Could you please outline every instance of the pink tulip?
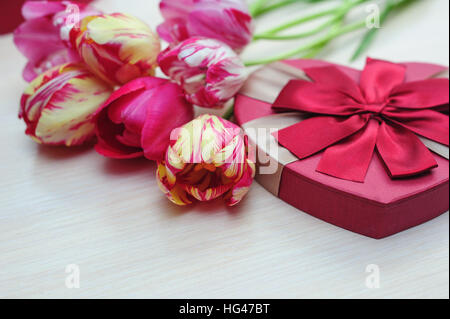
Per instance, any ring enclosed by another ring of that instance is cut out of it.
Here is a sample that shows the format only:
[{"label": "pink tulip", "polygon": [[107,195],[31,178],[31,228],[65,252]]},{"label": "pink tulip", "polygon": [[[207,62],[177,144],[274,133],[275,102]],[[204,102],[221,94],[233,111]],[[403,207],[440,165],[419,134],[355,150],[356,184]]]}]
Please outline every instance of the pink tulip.
[{"label": "pink tulip", "polygon": [[193,117],[193,107],[184,98],[181,88],[165,79],[153,77],[143,77],[130,82],[117,90],[97,113],[97,133],[98,143],[96,147],[97,152],[107,157],[120,159],[135,158],[143,156],[151,160],[161,160],[170,142],[170,134],[173,129],[190,121]]},{"label": "pink tulip", "polygon": [[78,54],[67,46],[69,38],[68,37],[70,29],[77,24],[78,20],[86,16],[100,13],[86,3],[90,1],[79,2],[61,1],[63,2],[49,1],[27,1],[22,8],[22,13],[26,21],[17,28],[14,33],[14,42],[21,53],[29,60],[23,74],[25,80],[30,82],[40,74],[58,65],[68,62],[75,62],[80,60]]},{"label": "pink tulip", "polygon": [[227,44],[235,50],[242,50],[252,39],[252,18],[249,13],[246,3],[242,0],[162,0],[160,4],[161,12],[166,21],[158,27],[158,32],[161,38],[172,44],[176,44],[193,36],[200,36],[219,40]]},{"label": "pink tulip", "polygon": [[246,138],[239,127],[228,121],[213,115],[203,115],[173,132],[172,140],[164,161],[158,163],[157,175],[159,187],[173,203],[181,206],[190,204],[195,201],[210,201],[221,197],[230,207],[238,204],[248,192],[255,176],[255,164],[248,154],[251,154]]},{"label": "pink tulip", "polygon": [[26,133],[35,141],[41,144],[73,146],[80,145],[92,139],[95,135],[95,127],[94,114],[104,102],[108,99],[112,92],[111,87],[96,77],[80,64],[69,63],[46,71],[31,82],[22,97],[19,117],[23,119],[27,126]]},{"label": "pink tulip", "polygon": [[159,64],[163,72],[173,80],[183,87],[186,93],[186,98],[192,103],[203,107],[216,108],[221,107],[229,100],[235,96],[246,80],[246,72],[245,67],[238,55],[227,45],[216,40],[196,37],[186,40],[172,48],[167,49],[161,53],[158,59]]}]

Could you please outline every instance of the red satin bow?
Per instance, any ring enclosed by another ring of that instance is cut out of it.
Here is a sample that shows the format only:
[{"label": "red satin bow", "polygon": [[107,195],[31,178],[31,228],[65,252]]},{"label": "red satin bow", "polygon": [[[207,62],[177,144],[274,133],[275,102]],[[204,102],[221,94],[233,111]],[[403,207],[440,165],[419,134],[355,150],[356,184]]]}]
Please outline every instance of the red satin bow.
[{"label": "red satin bow", "polygon": [[368,59],[367,64],[361,75],[358,84],[334,66],[311,68],[303,70],[314,82],[299,80],[291,80],[281,93],[272,107],[281,110],[294,110],[318,115],[275,133],[278,142],[302,160],[325,149],[317,171],[343,179],[360,182],[364,181],[375,148],[383,160],[391,177],[396,178],[416,175],[437,167],[437,163],[429,150],[420,140],[416,134],[449,146],[449,117],[441,112],[449,112],[449,79],[431,79],[412,82],[405,82],[406,66],[378,60]]}]

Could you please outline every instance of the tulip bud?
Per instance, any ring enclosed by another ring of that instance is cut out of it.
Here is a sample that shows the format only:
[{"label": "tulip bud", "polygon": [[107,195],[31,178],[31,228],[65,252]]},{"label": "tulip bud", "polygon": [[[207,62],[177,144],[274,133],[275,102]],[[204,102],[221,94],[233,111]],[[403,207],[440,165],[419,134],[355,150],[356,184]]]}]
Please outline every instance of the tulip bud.
[{"label": "tulip bud", "polygon": [[158,163],[157,175],[159,187],[174,204],[181,205],[186,205],[196,201],[209,201],[222,197],[230,207],[239,203],[248,192],[255,175],[255,164],[251,158],[248,143],[240,128],[232,123],[213,115],[203,115],[173,132],[172,140],[164,161]]},{"label": "tulip bud", "polygon": [[183,87],[186,93],[186,97],[190,102],[199,106],[211,108],[219,108],[236,95],[245,82],[247,76],[244,64],[236,53],[227,45],[216,40],[201,38],[191,38],[183,42],[172,48],[169,48],[160,54],[158,61],[162,71],[173,80]]},{"label": "tulip bud", "polygon": [[252,39],[253,28],[252,19],[247,6],[244,0],[161,0],[160,5],[161,13],[165,20],[158,28],[158,32],[161,38],[174,45],[191,37],[199,36],[218,40],[225,43],[233,49],[239,51],[243,49]]},{"label": "tulip bud", "polygon": [[80,145],[94,137],[95,133],[94,112],[108,99],[112,90],[110,86],[98,79],[82,65],[69,63],[49,70],[32,81],[22,96],[19,118],[23,119],[27,125],[26,134],[40,144],[73,146]]},{"label": "tulip bud", "polygon": [[169,145],[171,130],[193,120],[193,106],[185,100],[183,92],[179,86],[164,79],[153,77],[146,77],[133,80],[116,91],[98,112],[97,121],[97,137],[98,143],[96,147],[97,152],[107,157],[121,159],[140,157],[144,155],[151,160],[162,160]]},{"label": "tulip bud", "polygon": [[102,79],[113,85],[122,85],[134,79],[145,76],[153,75],[157,64],[157,57],[160,51],[160,42],[158,36],[152,32],[150,28],[143,22],[136,18],[126,14],[115,13],[115,14],[86,17],[81,21],[80,28],[73,28],[71,32],[70,37],[73,46],[78,52],[83,60],[89,67],[92,72]]}]

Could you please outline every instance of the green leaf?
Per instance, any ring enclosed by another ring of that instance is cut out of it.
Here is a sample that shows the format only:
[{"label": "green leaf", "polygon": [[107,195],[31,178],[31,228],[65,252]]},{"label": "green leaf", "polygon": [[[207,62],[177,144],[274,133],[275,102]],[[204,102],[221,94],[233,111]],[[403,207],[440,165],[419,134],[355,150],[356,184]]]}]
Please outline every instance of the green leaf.
[{"label": "green leaf", "polygon": [[[361,56],[367,49],[373,41],[376,35],[380,28],[372,28],[366,33],[357,49],[356,50],[351,59],[352,62]],[[380,16],[380,23],[383,24],[391,13],[395,10],[399,9],[410,3],[411,3],[417,0],[388,0],[385,8],[382,12]]]},{"label": "green leaf", "polygon": [[313,3],[327,1],[325,0],[283,0],[276,2],[266,6],[261,6],[261,5],[255,8],[253,8],[253,17],[258,17],[265,14],[273,11],[286,6],[300,2]]}]

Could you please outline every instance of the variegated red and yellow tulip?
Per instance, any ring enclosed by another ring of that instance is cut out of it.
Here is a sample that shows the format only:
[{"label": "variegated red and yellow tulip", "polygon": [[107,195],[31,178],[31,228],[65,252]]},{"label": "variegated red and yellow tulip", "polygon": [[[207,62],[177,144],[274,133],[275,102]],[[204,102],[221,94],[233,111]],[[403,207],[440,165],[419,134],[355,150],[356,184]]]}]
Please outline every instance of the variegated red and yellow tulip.
[{"label": "variegated red and yellow tulip", "polygon": [[22,97],[19,117],[24,120],[27,126],[26,134],[40,144],[73,146],[80,145],[94,137],[95,133],[94,112],[108,99],[112,92],[111,86],[97,78],[81,64],[69,63],[49,70],[33,80],[25,91]]},{"label": "variegated red and yellow tulip", "polygon": [[248,192],[255,176],[255,163],[250,157],[249,145],[246,138],[239,127],[232,123],[216,116],[210,115],[203,115],[174,131],[171,140],[171,144],[167,151],[165,161],[158,163],[157,174],[158,183],[161,189],[172,202],[181,206],[190,204],[195,201],[209,201],[222,197],[230,207],[239,203]]},{"label": "variegated red and yellow tulip", "polygon": [[83,19],[80,24],[80,28],[73,28],[70,35],[72,45],[78,52],[84,62],[88,65],[92,72],[104,80],[113,85],[122,85],[134,79],[145,76],[153,75],[157,64],[157,57],[161,49],[159,37],[142,21],[132,16],[119,13],[91,16]]}]

